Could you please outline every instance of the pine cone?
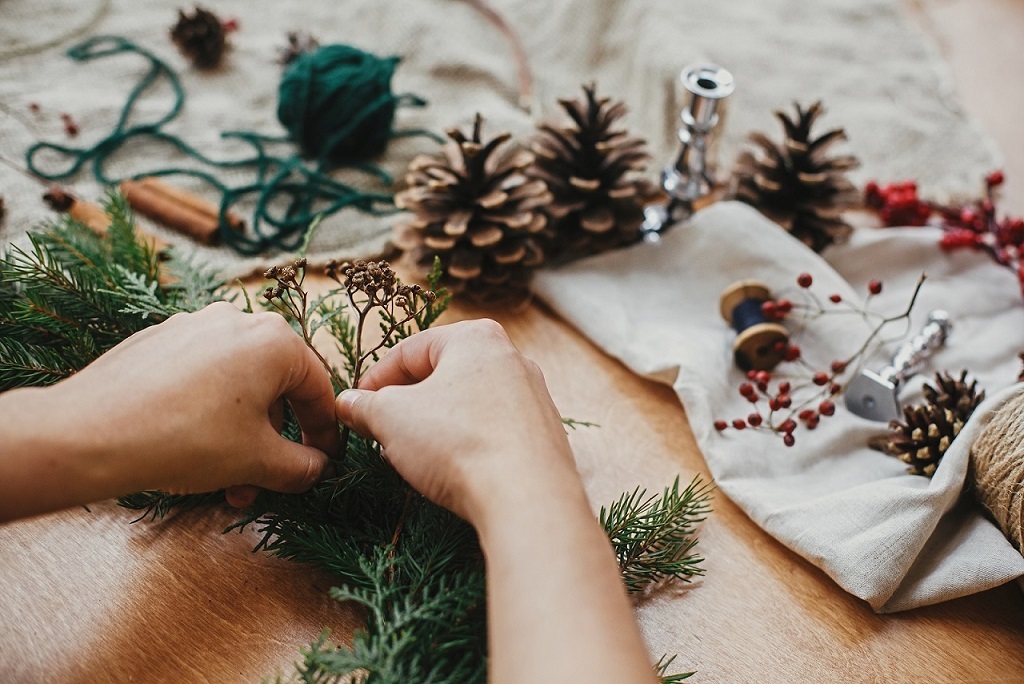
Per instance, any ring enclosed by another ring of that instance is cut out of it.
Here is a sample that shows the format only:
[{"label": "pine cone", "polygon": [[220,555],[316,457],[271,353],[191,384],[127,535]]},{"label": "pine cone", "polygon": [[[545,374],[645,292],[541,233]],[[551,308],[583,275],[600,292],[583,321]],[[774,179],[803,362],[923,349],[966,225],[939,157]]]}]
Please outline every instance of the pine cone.
[{"label": "pine cone", "polygon": [[543,209],[549,218],[549,226],[543,235],[543,247],[547,258],[554,261],[565,261],[629,244],[639,238],[638,228],[643,219],[644,206],[658,196],[656,185],[635,175],[644,169],[649,157],[644,139],[630,136],[616,124],[627,113],[624,102],[597,97],[595,85],[583,86],[584,98],[558,101],[573,123],[565,127],[539,125],[540,133],[531,144],[537,160],[528,170],[528,174],[545,182],[555,199]]},{"label": "pine cone", "polygon": [[0,197],[0,224],[2,224],[6,215],[6,206],[3,197]]},{"label": "pine cone", "polygon": [[312,34],[302,31],[292,31],[287,34],[288,45],[278,49],[278,63],[285,66],[290,64],[303,54],[316,51],[320,46],[319,40]]},{"label": "pine cone", "polygon": [[891,436],[885,448],[885,452],[897,457],[909,466],[907,470],[912,474],[932,476],[945,453],[964,425],[964,421],[949,409],[933,404],[926,403],[921,405],[903,407],[904,421],[893,420],[890,424]]},{"label": "pine cone", "polygon": [[411,218],[396,226],[395,244],[401,249],[412,253],[419,264],[429,270],[436,256],[441,259],[442,285],[482,304],[507,303],[525,298],[534,268],[544,260],[535,237],[547,224],[547,218],[538,209],[552,199],[543,181],[527,178],[523,170],[534,162],[534,155],[524,150],[498,152],[511,137],[507,132],[484,143],[481,138],[482,118],[477,114],[470,139],[456,128],[447,133],[454,142],[446,145],[441,155],[422,155],[412,160],[406,176],[407,188],[396,195],[394,204],[413,213]]},{"label": "pine cone", "polygon": [[[1024,367],[1022,367],[1022,369],[1018,377],[1018,382],[1024,382]],[[1022,364],[1024,364],[1024,351],[1019,354],[1020,361],[1021,359]]]},{"label": "pine cone", "polygon": [[199,69],[211,69],[218,66],[227,48],[226,32],[220,19],[211,12],[196,6],[193,15],[187,15],[183,10],[179,10],[179,19],[170,32],[171,38],[181,53]]},{"label": "pine cone", "polygon": [[977,380],[972,380],[971,384],[966,383],[967,371],[963,370],[957,379],[946,373],[937,373],[935,377],[937,387],[926,384],[922,387],[925,400],[929,403],[951,411],[965,424],[975,409],[985,399],[985,391],[977,391]]},{"label": "pine cone", "polygon": [[755,131],[748,138],[761,149],[762,155],[747,151],[740,155],[734,172],[732,196],[757,208],[818,253],[831,244],[846,240],[853,228],[841,218],[841,211],[859,205],[859,194],[855,187],[846,177],[846,172],[860,165],[853,155],[827,157],[829,148],[835,143],[846,139],[844,129],[834,129],[818,137],[812,137],[811,129],[816,119],[824,111],[820,100],[805,110],[797,103],[795,120],[781,111],[774,112],[784,127],[785,139],[777,146],[764,134]]}]

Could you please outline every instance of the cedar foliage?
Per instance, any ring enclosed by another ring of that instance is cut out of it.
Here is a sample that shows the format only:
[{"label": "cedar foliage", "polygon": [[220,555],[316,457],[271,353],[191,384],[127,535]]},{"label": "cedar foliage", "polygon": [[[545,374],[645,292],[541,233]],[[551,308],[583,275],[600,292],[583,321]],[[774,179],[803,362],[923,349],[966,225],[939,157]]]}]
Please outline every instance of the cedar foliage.
[{"label": "cedar foliage", "polygon": [[[385,684],[405,682],[465,683],[486,681],[486,595],[483,557],[473,527],[417,494],[380,455],[380,445],[351,433],[336,475],[303,494],[264,492],[229,530],[253,526],[262,536],[255,550],[324,569],[339,583],[330,593],[337,601],[353,601],[366,608],[367,619],[348,647],[330,643],[328,630],[302,651],[302,659],[285,681],[316,683],[351,681]],[[222,283],[207,270],[173,259],[163,263],[148,248],[135,241],[130,213],[121,197],[111,196],[106,206],[113,220],[106,239],[65,218],[31,236],[31,248],[12,248],[0,258],[0,390],[53,383],[74,373],[123,339],[178,312],[197,310],[228,295]],[[670,578],[684,579],[703,573],[693,552],[695,526],[709,511],[710,487],[695,480],[680,493],[678,480],[659,497],[636,489],[600,513],[630,592],[639,593]],[[292,320],[297,332],[308,339],[321,328],[333,337],[344,360],[343,369],[330,368],[337,390],[358,372],[361,363],[352,311],[337,297],[344,287],[310,301],[301,291],[303,320]],[[222,491],[187,496],[149,490],[120,498],[120,504],[156,521],[175,510],[223,502]],[[404,322],[385,311],[381,327],[385,348],[433,322],[449,301],[442,291]],[[668,674],[672,658],[662,658],[654,669],[663,682],[679,682],[693,673]],[[302,437],[294,416],[286,410],[284,435],[297,442]],[[300,284],[306,266],[303,261],[294,282]],[[430,287],[436,287],[440,273],[436,267]],[[173,276],[161,282],[161,270]]]}]

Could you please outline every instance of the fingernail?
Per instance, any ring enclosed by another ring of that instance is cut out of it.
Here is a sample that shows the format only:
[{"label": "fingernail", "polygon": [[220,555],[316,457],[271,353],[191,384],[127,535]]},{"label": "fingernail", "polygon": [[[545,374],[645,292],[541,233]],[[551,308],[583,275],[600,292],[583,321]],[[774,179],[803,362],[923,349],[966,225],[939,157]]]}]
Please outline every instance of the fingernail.
[{"label": "fingernail", "polygon": [[345,405],[349,409],[357,402],[360,396],[360,391],[353,389],[346,389],[338,397],[338,401]]}]

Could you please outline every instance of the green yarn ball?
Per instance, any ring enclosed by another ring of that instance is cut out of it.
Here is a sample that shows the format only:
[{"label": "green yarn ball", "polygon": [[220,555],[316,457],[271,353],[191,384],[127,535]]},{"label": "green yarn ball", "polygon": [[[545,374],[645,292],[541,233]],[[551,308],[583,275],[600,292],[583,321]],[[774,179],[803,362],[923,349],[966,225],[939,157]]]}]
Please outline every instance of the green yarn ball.
[{"label": "green yarn ball", "polygon": [[343,163],[364,160],[383,152],[392,134],[392,126],[398,99],[391,91],[391,79],[400,58],[394,57],[382,58],[349,46],[339,44],[320,47],[314,51],[302,54],[287,67],[279,87],[278,119],[306,155],[321,161]]}]

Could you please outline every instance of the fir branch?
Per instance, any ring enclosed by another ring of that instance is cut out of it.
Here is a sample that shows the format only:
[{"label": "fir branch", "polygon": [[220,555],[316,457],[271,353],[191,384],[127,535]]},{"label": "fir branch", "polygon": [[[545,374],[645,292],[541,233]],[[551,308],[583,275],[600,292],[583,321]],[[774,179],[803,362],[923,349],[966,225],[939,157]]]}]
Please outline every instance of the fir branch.
[{"label": "fir branch", "polygon": [[683,673],[669,674],[668,671],[677,656],[670,657],[663,655],[656,664],[654,668],[661,684],[675,684],[689,678],[695,674],[695,672],[687,672]]},{"label": "fir branch", "polygon": [[141,510],[143,514],[130,522],[135,523],[148,518],[150,522],[162,520],[173,510],[178,511],[186,511],[199,507],[220,504],[224,503],[224,490],[207,493],[179,495],[156,490],[147,490],[118,498],[118,505],[131,510]]},{"label": "fir branch", "polygon": [[636,489],[631,493],[624,494],[608,508],[602,507],[599,518],[614,548],[625,584],[630,594],[636,594],[668,579],[687,581],[692,577],[705,573],[700,565],[704,558],[691,553],[698,541],[694,535],[696,525],[705,519],[710,510],[712,485],[704,484],[698,476],[680,493],[678,476],[672,486],[665,489],[661,496],[647,494],[647,490]]},{"label": "fir branch", "polygon": [[566,417],[562,417],[562,422],[564,426],[574,431],[581,427],[600,427],[600,425],[595,423],[584,421],[580,421]]}]

